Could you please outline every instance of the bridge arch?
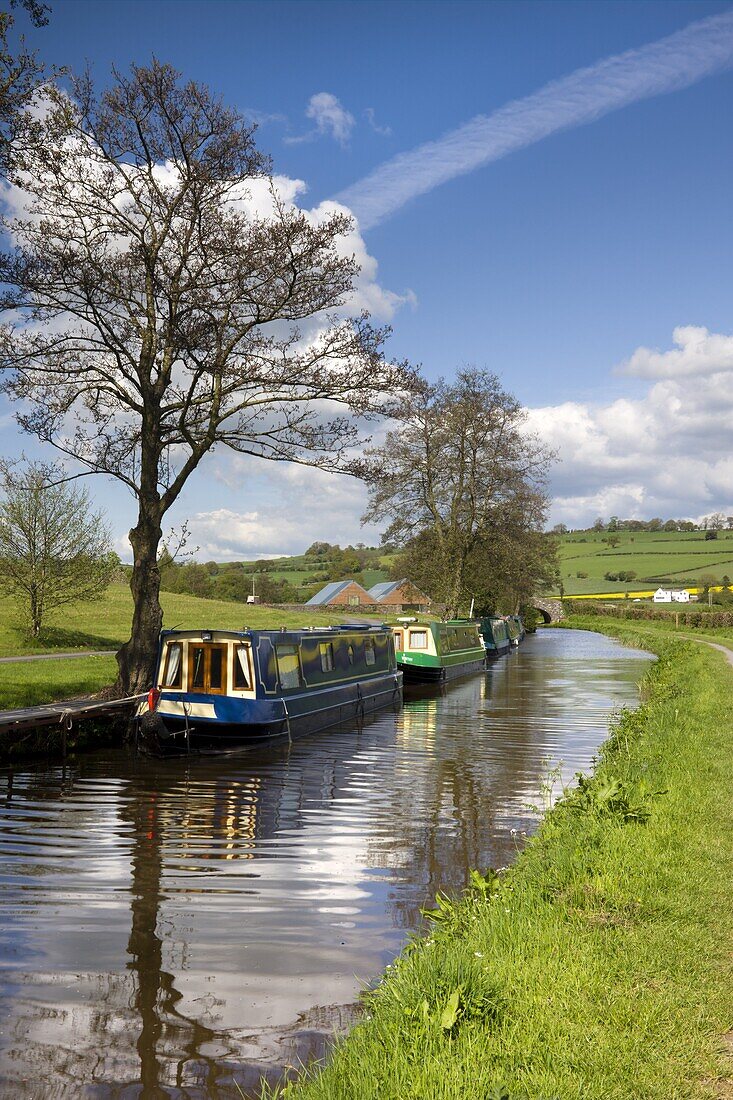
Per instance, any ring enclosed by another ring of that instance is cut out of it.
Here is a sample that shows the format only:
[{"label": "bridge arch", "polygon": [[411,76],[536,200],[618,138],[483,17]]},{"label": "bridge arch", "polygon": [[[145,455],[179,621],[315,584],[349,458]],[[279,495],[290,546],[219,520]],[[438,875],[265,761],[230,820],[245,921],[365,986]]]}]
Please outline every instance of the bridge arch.
[{"label": "bridge arch", "polygon": [[561,621],[565,616],[562,604],[559,599],[553,599],[537,598],[532,601],[531,606],[535,608],[541,615],[544,623],[548,623]]}]

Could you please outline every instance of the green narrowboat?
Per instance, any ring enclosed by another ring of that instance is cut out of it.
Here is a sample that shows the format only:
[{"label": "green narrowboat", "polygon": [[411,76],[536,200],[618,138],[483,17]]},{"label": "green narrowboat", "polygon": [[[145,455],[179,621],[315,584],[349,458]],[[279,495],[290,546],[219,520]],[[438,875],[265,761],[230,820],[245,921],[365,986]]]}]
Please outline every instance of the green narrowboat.
[{"label": "green narrowboat", "polygon": [[403,672],[405,682],[437,682],[468,674],[485,668],[486,653],[477,623],[466,620],[454,620],[445,622],[433,621],[423,622],[404,620],[392,627],[398,668]]},{"label": "green narrowboat", "polygon": [[521,617],[517,615],[511,615],[506,617],[506,622],[507,630],[511,644],[517,647],[523,638],[525,633]]},{"label": "green narrowboat", "polygon": [[507,652],[511,646],[511,642],[507,627],[506,619],[496,616],[491,616],[480,619],[479,628],[485,648],[487,657],[495,657]]}]

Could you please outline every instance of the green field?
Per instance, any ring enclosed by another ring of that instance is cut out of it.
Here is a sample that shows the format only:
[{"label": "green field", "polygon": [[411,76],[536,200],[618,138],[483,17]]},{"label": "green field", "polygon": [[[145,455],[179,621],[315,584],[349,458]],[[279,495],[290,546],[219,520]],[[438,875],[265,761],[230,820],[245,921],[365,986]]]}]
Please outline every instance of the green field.
[{"label": "green field", "polygon": [[[642,640],[661,655],[643,681],[643,708],[621,717],[600,753],[595,774],[552,810],[513,868],[501,876],[476,874],[463,898],[443,899],[423,937],[410,944],[374,991],[366,995],[364,1019],[336,1049],[326,1069],[313,1068],[278,1094],[297,1100],[456,1100],[474,1096],[495,1100],[716,1100],[733,1095],[733,1059],[729,1033],[733,1016],[733,860],[728,839],[733,821],[733,675],[723,656],[699,645],[676,645],[669,631]],[[566,624],[602,630],[638,646],[636,625],[587,617]]]},{"label": "green field", "polygon": [[[39,644],[28,640],[16,623],[16,609],[9,599],[0,599],[0,657],[58,651],[117,649],[128,638],[132,615],[132,599],[127,585],[113,585],[101,602],[72,605],[51,618]],[[103,657],[0,665],[0,709],[8,709],[93,693],[113,681],[117,672],[114,657]],[[163,592],[161,596],[165,628],[209,628],[213,629],[276,628],[283,626],[332,625],[354,617],[347,608],[334,611],[288,611]]]},{"label": "green field", "polygon": [[[563,588],[567,595],[601,592],[621,592],[658,586],[656,581],[647,584],[645,578],[668,578],[671,583],[698,580],[702,574],[714,575],[719,581],[725,574],[733,578],[733,531],[720,531],[715,541],[705,541],[705,532],[618,532],[619,545],[612,549],[602,539],[608,537],[607,532],[580,531],[560,537],[558,557]],[[630,570],[637,574],[633,581],[613,582],[604,579],[604,573]],[[577,572],[586,572],[588,577],[577,578]]]}]

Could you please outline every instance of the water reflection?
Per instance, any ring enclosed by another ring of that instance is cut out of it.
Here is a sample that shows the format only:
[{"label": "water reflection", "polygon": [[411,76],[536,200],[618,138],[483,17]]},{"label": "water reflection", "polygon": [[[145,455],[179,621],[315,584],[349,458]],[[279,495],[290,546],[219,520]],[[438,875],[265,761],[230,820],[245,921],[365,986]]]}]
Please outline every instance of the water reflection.
[{"label": "water reflection", "polygon": [[363,729],[330,733],[224,760],[142,762],[121,752],[81,758],[73,769],[37,768],[3,776],[0,788],[0,848],[3,858],[0,929],[3,968],[0,1088],[7,1097],[229,1097],[255,1085],[263,1069],[273,1074],[324,1046],[335,1025],[348,1022],[360,979],[369,981],[399,949],[419,910],[439,889],[461,888],[469,868],[505,864],[514,856],[521,831],[533,828],[539,784],[548,767],[562,759],[566,776],[589,766],[613,708],[634,703],[643,658],[593,634],[546,632],[482,674],[433,694],[410,699],[400,715],[388,713]]}]

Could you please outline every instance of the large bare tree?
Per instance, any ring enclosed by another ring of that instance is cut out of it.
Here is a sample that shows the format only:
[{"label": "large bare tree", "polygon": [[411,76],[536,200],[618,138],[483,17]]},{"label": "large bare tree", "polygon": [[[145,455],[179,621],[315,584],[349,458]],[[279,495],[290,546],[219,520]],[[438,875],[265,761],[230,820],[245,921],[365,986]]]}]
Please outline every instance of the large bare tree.
[{"label": "large bare tree", "polygon": [[157,557],[164,517],[203,458],[218,446],[269,459],[338,468],[361,431],[360,421],[383,412],[391,394],[410,381],[407,368],[386,361],[381,350],[384,332],[373,329],[364,315],[350,320],[335,311],[348,304],[359,268],[342,244],[351,220],[337,210],[316,219],[283,200],[270,178],[270,163],[255,147],[252,128],[201,85],[185,83],[171,66],[156,62],[115,76],[111,87],[98,97],[88,76],[74,81],[70,96],[51,90],[43,137],[26,143],[14,163],[12,180],[26,197],[26,205],[5,223],[16,247],[3,258],[4,306],[15,311],[0,344],[5,392],[19,401],[18,423],[89,471],[109,475],[124,483],[137,499],[138,519],[131,531],[134,610],[131,638],[118,655],[120,688],[139,692],[149,684],[162,618]]},{"label": "large bare tree", "polygon": [[397,423],[381,446],[368,449],[358,471],[370,487],[370,504],[364,520],[389,523],[384,540],[409,547],[402,563],[412,568],[412,580],[423,587],[454,616],[463,608],[467,610],[470,597],[490,587],[486,574],[511,571],[508,559],[522,555],[523,537],[529,557],[529,546],[544,520],[546,500],[544,489],[546,470],[551,457],[544,447],[523,429],[525,415],[517,399],[503,389],[494,373],[471,368],[459,371],[454,383],[424,384],[406,395],[394,417]]}]

